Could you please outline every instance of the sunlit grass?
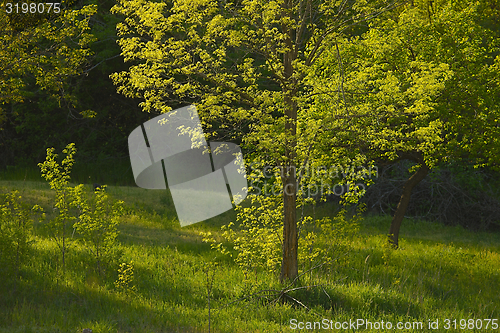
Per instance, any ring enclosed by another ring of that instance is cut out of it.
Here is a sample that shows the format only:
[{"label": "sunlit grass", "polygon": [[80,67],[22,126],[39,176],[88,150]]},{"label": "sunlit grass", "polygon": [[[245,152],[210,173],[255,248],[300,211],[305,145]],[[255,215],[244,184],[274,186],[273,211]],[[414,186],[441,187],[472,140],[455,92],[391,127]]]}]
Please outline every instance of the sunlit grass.
[{"label": "sunlit grass", "polygon": [[[134,187],[109,186],[108,191],[114,199],[125,200],[125,213],[119,225],[121,261],[133,265],[135,291],[123,292],[116,289],[117,267],[110,267],[104,276],[97,275],[87,260],[84,248],[75,243],[70,245],[66,268],[62,269],[57,247],[41,224],[36,226],[31,259],[23,268],[19,280],[0,284],[0,332],[80,332],[84,328],[91,328],[94,333],[105,332],[208,332],[207,278],[214,275],[210,298],[212,332],[289,332],[291,319],[314,322],[324,319],[341,322],[362,318],[377,322],[423,322],[423,329],[405,330],[415,332],[436,331],[428,328],[428,321],[439,319],[442,332],[445,319],[500,319],[500,235],[493,233],[474,233],[459,227],[449,227],[429,222],[403,221],[400,238],[400,250],[391,250],[385,244],[391,217],[369,216],[361,222],[359,233],[347,242],[346,251],[334,265],[304,275],[298,285],[308,287],[289,293],[309,308],[279,302],[270,304],[256,298],[242,298],[260,290],[282,288],[275,275],[260,271],[244,273],[230,259],[215,252],[201,240],[200,231],[210,231],[220,239],[220,226],[236,219],[233,210],[204,222],[181,228],[177,219],[171,198],[167,191],[150,191]],[[0,192],[18,188],[24,200],[31,204],[40,203],[47,210],[51,209],[53,195],[46,183],[23,181],[0,181]],[[336,208],[326,204],[316,207],[317,218],[336,212]],[[207,272],[205,263],[218,262],[218,267]]]}]

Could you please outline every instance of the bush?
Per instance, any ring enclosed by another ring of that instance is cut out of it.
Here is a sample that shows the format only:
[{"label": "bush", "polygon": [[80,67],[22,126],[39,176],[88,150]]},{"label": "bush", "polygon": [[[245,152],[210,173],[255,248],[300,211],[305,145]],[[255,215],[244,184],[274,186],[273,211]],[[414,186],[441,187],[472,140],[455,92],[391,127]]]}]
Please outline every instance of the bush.
[{"label": "bush", "polygon": [[69,185],[70,175],[72,167],[74,163],[74,155],[76,151],[75,143],[70,143],[63,151],[66,156],[59,165],[57,161],[58,154],[54,154],[55,148],[48,148],[46,159],[43,163],[38,164],[41,170],[42,176],[49,182],[51,189],[55,191],[56,195],[54,209],[57,210],[58,215],[46,225],[51,235],[57,244],[61,252],[62,263],[63,271],[65,267],[65,258],[69,243],[72,239],[67,237],[72,225],[77,218],[77,208],[75,194],[75,189]]},{"label": "bush", "polygon": [[120,264],[118,270],[118,277],[114,284],[117,291],[122,292],[126,294],[132,294],[138,290],[135,285],[134,272],[133,262],[132,261],[129,263],[124,263],[126,262]]},{"label": "bush", "polygon": [[32,233],[34,218],[36,216],[41,216],[37,213],[42,212],[41,206],[35,205],[31,209],[21,202],[21,196],[18,195],[18,191],[13,191],[12,193],[0,196],[0,276],[4,279],[13,276],[17,276],[22,265],[29,257],[30,249],[30,245],[32,241]]},{"label": "bush", "polygon": [[271,196],[267,197],[260,195],[248,195],[252,203],[250,207],[236,206],[238,227],[237,229],[233,222],[222,227],[224,239],[231,243],[232,250],[227,250],[222,243],[218,243],[212,237],[211,233],[201,233],[204,237],[204,241],[212,243],[212,248],[219,250],[222,254],[228,254],[233,257],[238,266],[246,273],[256,271],[259,267],[273,273],[277,273],[279,269],[281,261],[282,214],[283,204],[279,196]]},{"label": "bush", "polygon": [[81,237],[80,239],[88,250],[96,265],[97,272],[101,274],[105,265],[111,263],[118,258],[116,239],[118,235],[117,225],[119,224],[118,217],[123,213],[123,201],[113,202],[105,191],[106,186],[102,185],[98,190],[97,188],[92,196],[88,201],[83,190],[83,185],[80,185],[75,188],[76,194],[77,205],[82,211],[74,227]]},{"label": "bush", "polygon": [[57,161],[57,156],[54,152],[54,148],[48,148],[45,162],[39,164],[43,177],[50,183],[51,189],[56,192],[56,200],[54,207],[59,214],[52,220],[47,225],[61,252],[63,269],[65,265],[65,255],[69,245],[74,239],[68,237],[71,229],[78,232],[79,239],[86,247],[96,266],[98,273],[102,273],[104,265],[111,262],[119,256],[116,250],[116,244],[118,217],[123,212],[123,201],[113,202],[105,191],[105,185],[99,185],[88,199],[83,184],[73,187],[69,185],[70,175],[76,152],[76,146],[71,142],[63,151],[66,156],[59,165]]},{"label": "bush", "polygon": [[[210,233],[201,233],[205,242],[211,243],[212,248],[224,254],[229,254],[244,272],[246,276],[259,269],[263,269],[278,276],[282,258],[283,210],[283,201],[281,196],[248,195],[251,202],[250,207],[236,206],[238,227],[233,223],[222,227],[223,232],[222,236],[230,245],[232,249],[225,247],[223,243],[216,241]],[[329,269],[349,250],[347,246],[352,236],[356,234],[359,228],[359,222],[363,208],[361,204],[357,213],[349,217],[348,209],[341,209],[334,217],[315,218],[314,210],[312,216],[304,213],[304,209],[298,224],[298,251],[299,273],[303,273],[316,269]],[[315,205],[313,199],[303,199],[299,198],[298,203],[300,209],[309,203],[308,207],[314,209]]]}]

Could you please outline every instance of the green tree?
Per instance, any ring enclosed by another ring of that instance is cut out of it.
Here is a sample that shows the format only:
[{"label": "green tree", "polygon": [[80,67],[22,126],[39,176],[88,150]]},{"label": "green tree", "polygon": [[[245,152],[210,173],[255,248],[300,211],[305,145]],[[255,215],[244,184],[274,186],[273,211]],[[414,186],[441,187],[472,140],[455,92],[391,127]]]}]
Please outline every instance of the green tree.
[{"label": "green tree", "polygon": [[296,207],[297,201],[297,170],[303,161],[311,159],[302,148],[310,146],[314,139],[313,129],[320,127],[319,120],[310,115],[314,113],[307,101],[309,92],[305,79],[309,70],[327,46],[324,42],[328,37],[350,32],[355,24],[377,15],[384,9],[392,7],[394,3],[372,2],[369,6],[364,2],[306,0],[302,1],[285,0],[281,1],[253,0],[246,1],[180,0],[161,2],[135,0],[119,2],[112,10],[126,17],[117,27],[121,37],[119,41],[125,61],[133,62],[129,70],[112,75],[119,91],[127,96],[143,98],[141,105],[144,111],[169,112],[172,106],[184,103],[195,103],[200,113],[204,127],[212,136],[241,141],[250,153],[246,159],[278,167],[281,171],[279,182],[282,189],[283,217],[282,258],[280,280],[295,279],[298,274],[297,252],[298,248]]},{"label": "green tree", "polygon": [[[482,3],[448,2],[434,3],[424,1],[407,5],[399,11],[373,22],[369,30],[361,38],[342,42],[342,56],[340,58],[338,41],[331,41],[332,47],[317,64],[316,86],[321,91],[341,89],[343,94],[317,94],[317,104],[327,108],[340,104],[344,105],[355,114],[350,123],[350,131],[359,138],[354,142],[351,135],[336,135],[337,144],[356,148],[371,159],[386,163],[407,159],[415,162],[414,173],[406,182],[391,224],[389,241],[397,248],[400,227],[410,200],[412,189],[438,164],[468,158],[478,165],[498,163],[499,143],[499,128],[497,120],[500,115],[498,91],[499,63],[498,32],[485,27],[485,18]],[[332,69],[343,65],[343,74]]]},{"label": "green tree", "polygon": [[[3,279],[12,274],[17,277],[22,264],[25,262],[29,255],[30,245],[33,240],[32,230],[35,214],[42,211],[41,207],[35,204],[31,209],[22,202],[17,190],[11,193],[0,196],[0,275]],[[42,218],[44,217],[42,212]]]}]

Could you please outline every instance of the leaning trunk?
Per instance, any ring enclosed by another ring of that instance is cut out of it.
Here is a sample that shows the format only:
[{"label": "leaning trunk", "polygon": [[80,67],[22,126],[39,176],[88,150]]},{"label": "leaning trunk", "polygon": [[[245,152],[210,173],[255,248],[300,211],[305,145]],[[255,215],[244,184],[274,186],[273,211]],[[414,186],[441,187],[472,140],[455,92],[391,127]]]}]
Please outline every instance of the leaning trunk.
[{"label": "leaning trunk", "polygon": [[403,188],[403,192],[400,198],[396,211],[392,220],[390,229],[389,234],[389,242],[394,248],[398,248],[398,240],[400,227],[410,201],[411,194],[414,187],[421,181],[425,178],[429,171],[429,169],[425,162],[421,162],[420,165],[421,165],[417,172],[410,177],[406,182]]}]

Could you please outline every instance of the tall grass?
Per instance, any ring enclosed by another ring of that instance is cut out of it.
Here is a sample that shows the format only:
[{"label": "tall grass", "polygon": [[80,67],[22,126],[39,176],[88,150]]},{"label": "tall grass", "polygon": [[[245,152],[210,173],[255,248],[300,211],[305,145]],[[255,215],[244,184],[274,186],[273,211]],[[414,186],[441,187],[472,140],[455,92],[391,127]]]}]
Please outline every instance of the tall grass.
[{"label": "tall grass", "polygon": [[[342,323],[362,319],[374,322],[423,322],[422,330],[416,326],[404,332],[444,332],[445,319],[456,320],[460,332],[460,319],[500,319],[500,235],[492,233],[473,233],[458,227],[448,227],[434,223],[405,220],[402,227],[399,250],[392,250],[385,245],[390,218],[382,216],[368,216],[361,223],[360,232],[348,242],[348,247],[336,263],[302,276],[298,286],[305,287],[288,293],[308,308],[293,302],[270,302],[251,294],[265,289],[280,291],[283,287],[272,274],[260,271],[245,274],[228,258],[212,251],[209,245],[200,240],[199,231],[209,231],[220,238],[220,226],[235,219],[234,211],[230,211],[207,221],[183,228],[179,226],[171,198],[167,191],[149,191],[135,187],[111,186],[107,190],[114,198],[126,201],[126,213],[122,218],[119,237],[122,261],[133,266],[135,291],[117,289],[118,267],[111,267],[105,276],[95,275],[85,258],[84,248],[74,243],[70,249],[65,273],[59,267],[56,245],[40,224],[36,226],[31,259],[22,269],[19,279],[0,283],[0,332],[81,332],[83,328],[90,328],[95,332],[208,332],[208,315],[206,262],[218,262],[210,295],[211,332],[292,332],[291,320],[306,323],[320,322],[324,319]],[[25,181],[0,181],[0,193],[16,188],[27,202],[40,204],[50,213],[52,195],[46,183]],[[334,207],[324,205],[316,209],[317,218],[333,213]],[[439,330],[429,329],[429,321],[439,321]],[[467,331],[484,331],[484,327]]]}]

